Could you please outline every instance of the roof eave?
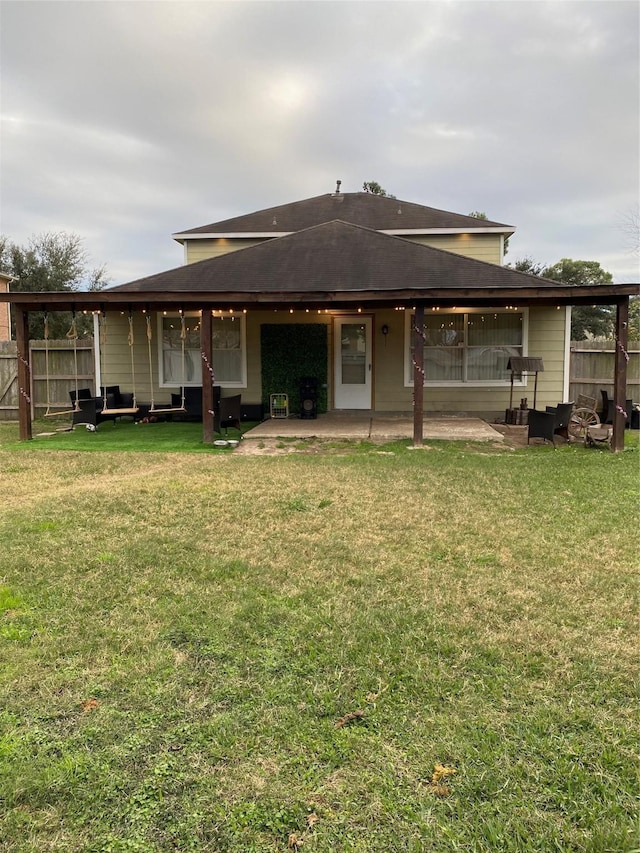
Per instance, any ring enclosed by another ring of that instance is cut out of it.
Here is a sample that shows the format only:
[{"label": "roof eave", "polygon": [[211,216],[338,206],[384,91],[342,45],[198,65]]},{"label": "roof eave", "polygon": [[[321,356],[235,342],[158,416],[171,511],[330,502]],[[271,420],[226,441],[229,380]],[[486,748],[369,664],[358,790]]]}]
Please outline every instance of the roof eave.
[{"label": "roof eave", "polygon": [[0,301],[18,305],[25,311],[40,311],[47,305],[54,310],[92,311],[167,308],[171,306],[194,310],[205,306],[233,308],[241,311],[244,307],[277,308],[300,306],[307,308],[351,306],[385,306],[410,307],[419,302],[428,305],[493,305],[509,304],[520,307],[533,304],[562,305],[614,304],[624,298],[638,294],[638,284],[610,284],[589,286],[535,286],[500,288],[493,287],[479,288],[433,288],[429,290],[414,288],[379,291],[370,290],[289,292],[201,291],[150,291],[22,292],[0,293]]},{"label": "roof eave", "polygon": [[[380,229],[379,232],[390,236],[432,236],[467,234],[492,234],[510,236],[514,234],[516,229],[512,226],[487,226],[475,228],[445,228],[411,229],[406,228],[390,229]],[[191,240],[226,239],[258,239],[282,237],[296,232],[289,231],[267,232],[246,232],[177,232],[171,235],[173,239],[182,244],[186,241]]]}]

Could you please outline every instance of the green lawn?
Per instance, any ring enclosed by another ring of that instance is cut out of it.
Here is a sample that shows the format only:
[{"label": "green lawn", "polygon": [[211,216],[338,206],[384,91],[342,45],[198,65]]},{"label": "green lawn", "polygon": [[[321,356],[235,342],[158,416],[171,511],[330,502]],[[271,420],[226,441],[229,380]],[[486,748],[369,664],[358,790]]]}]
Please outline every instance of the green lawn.
[{"label": "green lawn", "polygon": [[256,457],[223,452],[134,452],[66,450],[39,441],[15,447],[15,428],[0,424],[0,547],[0,850],[15,853],[154,851],[369,853],[373,851],[627,852],[637,849],[637,707],[633,684],[637,674],[638,434],[623,454],[572,447],[501,450],[485,445],[430,442],[431,450],[408,452],[405,442],[303,455]]}]

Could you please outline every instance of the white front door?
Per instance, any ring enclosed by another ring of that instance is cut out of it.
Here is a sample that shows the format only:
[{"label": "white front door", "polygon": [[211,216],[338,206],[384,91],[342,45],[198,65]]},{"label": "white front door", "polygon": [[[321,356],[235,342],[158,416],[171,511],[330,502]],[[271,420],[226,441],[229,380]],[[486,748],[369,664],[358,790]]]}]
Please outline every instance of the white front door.
[{"label": "white front door", "polygon": [[372,363],[372,349],[371,340],[372,322],[371,317],[345,316],[334,318],[334,408],[339,409],[371,409]]}]

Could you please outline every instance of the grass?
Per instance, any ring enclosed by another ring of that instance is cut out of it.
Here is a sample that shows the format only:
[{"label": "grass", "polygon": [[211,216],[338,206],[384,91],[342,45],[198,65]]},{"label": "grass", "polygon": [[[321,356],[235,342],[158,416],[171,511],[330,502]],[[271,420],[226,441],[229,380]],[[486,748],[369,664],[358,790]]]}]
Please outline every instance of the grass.
[{"label": "grass", "polygon": [[[68,424],[66,419],[45,420],[34,421],[32,442],[22,444],[18,440],[18,431],[15,423],[0,423],[0,446],[11,447],[16,450],[32,450],[36,449],[89,451],[218,453],[221,449],[202,442],[202,422],[175,422],[135,423],[131,420],[119,420],[115,426],[108,422],[101,424],[97,430],[92,432],[81,426],[76,427],[71,431],[65,431]],[[239,439],[238,430],[232,428],[228,432],[228,439]],[[242,424],[243,433],[254,424]],[[226,433],[215,438],[227,438]]]},{"label": "grass", "polygon": [[637,849],[636,701],[632,685],[637,672],[638,437],[622,455],[573,447],[494,451],[485,446],[430,442],[432,451],[408,453],[405,442],[309,455],[266,457],[160,452],[61,452],[51,444],[11,445],[13,432],[0,430],[1,544],[0,603],[0,850],[7,853],[63,851],[240,851],[244,853],[404,851],[534,851],[616,853]]}]

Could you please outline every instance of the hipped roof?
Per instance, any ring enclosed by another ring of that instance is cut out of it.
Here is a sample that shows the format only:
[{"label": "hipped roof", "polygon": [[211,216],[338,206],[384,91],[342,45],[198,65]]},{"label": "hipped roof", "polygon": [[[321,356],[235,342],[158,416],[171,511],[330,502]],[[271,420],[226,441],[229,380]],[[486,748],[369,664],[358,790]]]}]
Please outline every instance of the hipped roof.
[{"label": "hipped roof", "polygon": [[458,214],[392,198],[362,192],[327,194],[258,211],[175,233],[173,237],[178,241],[207,236],[260,234],[264,236],[289,233],[305,229],[338,219],[375,230],[394,233],[458,231],[493,231],[497,233],[512,234],[515,230],[513,226]]},{"label": "hipped roof", "polygon": [[536,288],[557,287],[557,282],[531,276],[513,270],[420,244],[346,222],[335,220],[224,255],[190,264],[124,284],[111,290],[156,292],[197,291],[217,292],[328,294],[363,292],[399,292],[408,289],[424,291],[427,297],[429,291],[441,289],[525,288],[535,282]]},{"label": "hipped roof", "polygon": [[338,298],[347,294],[355,296],[359,293],[390,297],[410,291],[426,298],[441,291],[479,292],[483,290],[555,289],[559,283],[406,240],[346,222],[336,220],[250,247],[133,281],[111,289],[118,292],[173,293],[182,291],[216,293],[259,294],[266,300],[270,295],[284,297],[288,295]]},{"label": "hipped roof", "polygon": [[433,305],[495,306],[509,304],[611,304],[621,297],[638,294],[638,285],[568,285],[430,247],[353,224],[336,220],[252,246],[96,292],[0,293],[0,300],[20,304],[27,310],[42,310],[46,305],[55,310],[87,310],[126,309],[135,306],[194,309],[230,307],[315,307],[348,308],[412,305],[421,300]]}]

